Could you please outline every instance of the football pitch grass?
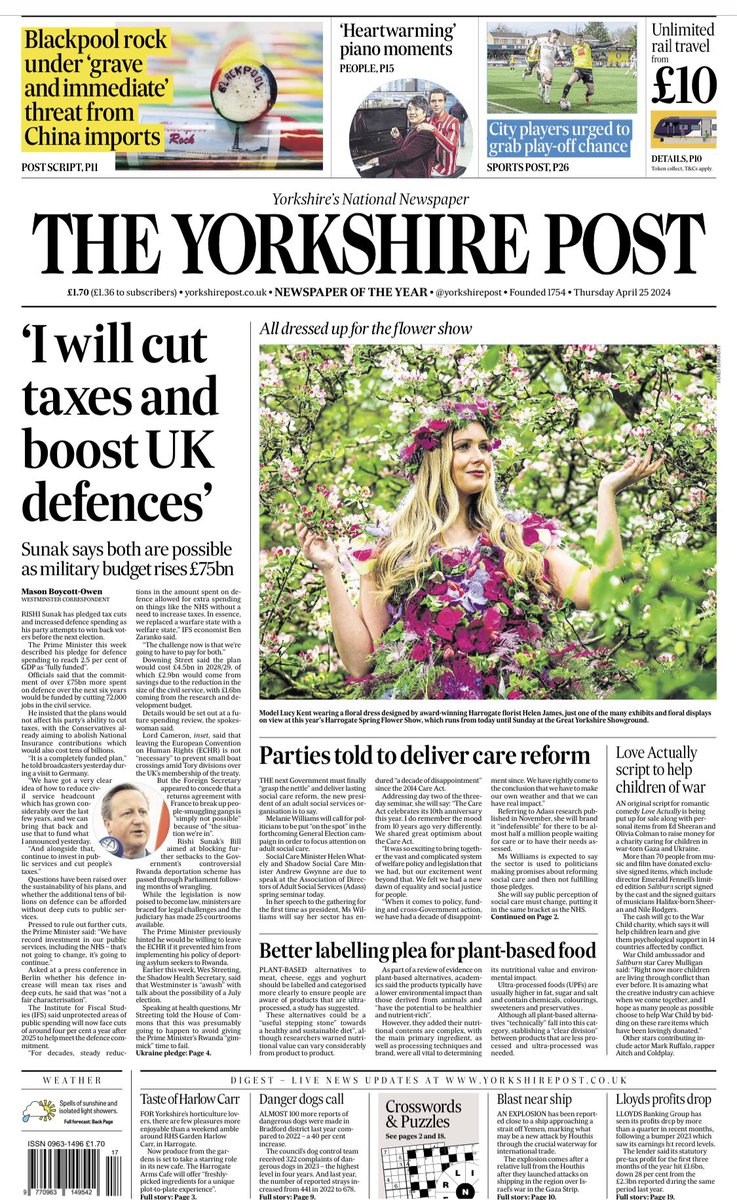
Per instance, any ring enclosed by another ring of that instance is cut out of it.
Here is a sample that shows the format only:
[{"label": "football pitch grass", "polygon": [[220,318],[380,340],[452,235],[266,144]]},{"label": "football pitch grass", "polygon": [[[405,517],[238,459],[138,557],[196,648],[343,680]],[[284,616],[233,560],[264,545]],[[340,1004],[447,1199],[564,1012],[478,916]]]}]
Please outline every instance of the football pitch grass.
[{"label": "football pitch grass", "polygon": [[[561,113],[558,103],[571,72],[568,66],[556,68],[553,75],[549,105],[545,105],[538,95],[536,73],[523,80],[525,66],[519,66],[513,71],[506,67],[487,68],[488,81],[487,86],[488,114],[536,113],[541,114]],[[579,81],[572,85],[568,97],[571,104],[571,115],[596,115],[634,113],[637,109],[637,79],[633,76],[626,76],[625,69],[609,68],[594,69],[595,93],[589,104],[585,103],[585,85]]]}]

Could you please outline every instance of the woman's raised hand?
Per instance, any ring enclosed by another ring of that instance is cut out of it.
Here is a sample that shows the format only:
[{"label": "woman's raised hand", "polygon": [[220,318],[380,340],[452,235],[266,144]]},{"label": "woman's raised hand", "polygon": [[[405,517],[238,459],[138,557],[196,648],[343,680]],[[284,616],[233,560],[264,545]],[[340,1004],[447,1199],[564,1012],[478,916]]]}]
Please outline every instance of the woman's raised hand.
[{"label": "woman's raised hand", "polygon": [[652,460],[653,447],[649,445],[644,455],[636,454],[630,457],[620,469],[607,473],[601,481],[600,487],[615,494],[634,484],[653,475],[661,466],[665,460],[665,455],[661,455],[657,460]]},{"label": "woman's raised hand", "polygon": [[305,524],[299,523],[295,529],[301,550],[307,560],[320,570],[325,571],[339,566],[339,560],[337,548],[331,539],[322,538],[310,531]]}]

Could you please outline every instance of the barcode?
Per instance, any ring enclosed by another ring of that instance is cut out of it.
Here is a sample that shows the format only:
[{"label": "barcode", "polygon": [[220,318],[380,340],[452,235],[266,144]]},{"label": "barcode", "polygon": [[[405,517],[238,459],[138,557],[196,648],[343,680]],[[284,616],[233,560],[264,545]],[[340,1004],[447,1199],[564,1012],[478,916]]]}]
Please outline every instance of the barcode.
[{"label": "barcode", "polygon": [[106,1155],[104,1161],[104,1182],[105,1190],[101,1192],[100,1149],[66,1148],[28,1148],[27,1195],[42,1190],[55,1189],[66,1195],[67,1190],[82,1189],[106,1196],[122,1196],[122,1159],[116,1155]]},{"label": "barcode", "polygon": [[107,1155],[105,1159],[106,1187],[105,1196],[122,1196],[122,1159],[118,1156]]}]

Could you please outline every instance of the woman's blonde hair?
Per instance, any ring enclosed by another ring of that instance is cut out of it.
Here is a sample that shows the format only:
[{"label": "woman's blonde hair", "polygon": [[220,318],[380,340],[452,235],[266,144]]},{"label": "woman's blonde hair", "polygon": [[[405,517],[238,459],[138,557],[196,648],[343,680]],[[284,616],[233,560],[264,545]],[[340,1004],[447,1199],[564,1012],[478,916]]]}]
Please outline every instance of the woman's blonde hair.
[{"label": "woman's blonde hair", "polygon": [[[374,576],[377,587],[377,600],[387,603],[396,591],[415,591],[420,587],[423,575],[431,565],[430,548],[442,542],[444,533],[455,523],[460,511],[457,489],[452,479],[453,435],[457,430],[451,428],[443,434],[439,449],[425,452],[407,501],[397,513],[391,532],[376,561]],[[512,579],[546,594],[550,589],[545,577],[544,559],[539,551],[525,545],[519,524],[506,518],[499,507],[492,470],[484,490],[469,499],[468,522],[471,530],[486,533],[494,544],[504,550],[504,567]]]}]

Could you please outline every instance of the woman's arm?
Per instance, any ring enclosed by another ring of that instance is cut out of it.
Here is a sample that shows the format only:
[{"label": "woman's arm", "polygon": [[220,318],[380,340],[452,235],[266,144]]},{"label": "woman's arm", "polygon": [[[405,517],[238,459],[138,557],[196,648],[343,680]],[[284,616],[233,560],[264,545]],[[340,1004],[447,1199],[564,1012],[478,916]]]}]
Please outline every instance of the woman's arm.
[{"label": "woman's arm", "polygon": [[368,574],[361,577],[358,610],[361,617],[369,631],[373,643],[379,640],[388,627],[390,620],[386,605],[378,599],[378,591],[375,580],[372,574]]},{"label": "woman's arm", "polygon": [[550,581],[554,590],[559,596],[572,600],[578,609],[589,609],[591,602],[591,592],[594,581],[603,571],[614,569],[622,564],[624,560],[616,503],[617,493],[651,475],[664,463],[664,455],[652,463],[652,446],[648,446],[645,456],[636,455],[629,458],[622,468],[606,475],[599,485],[597,512],[596,546],[605,548],[603,562],[590,568],[585,568],[569,555],[558,549],[552,549],[545,554],[549,569]]},{"label": "woman's arm", "polygon": [[[320,538],[301,523],[296,530],[300,547],[305,556],[324,576],[330,608],[333,633],[339,656],[348,673],[353,677],[360,678],[369,672],[374,646],[374,639],[380,637],[389,623],[385,607],[376,604],[372,588],[364,589],[364,578],[361,582],[361,598],[358,609],[353,605],[346,589],[336,547],[331,540]],[[381,608],[386,622],[381,626]]]}]

